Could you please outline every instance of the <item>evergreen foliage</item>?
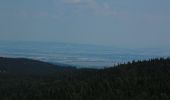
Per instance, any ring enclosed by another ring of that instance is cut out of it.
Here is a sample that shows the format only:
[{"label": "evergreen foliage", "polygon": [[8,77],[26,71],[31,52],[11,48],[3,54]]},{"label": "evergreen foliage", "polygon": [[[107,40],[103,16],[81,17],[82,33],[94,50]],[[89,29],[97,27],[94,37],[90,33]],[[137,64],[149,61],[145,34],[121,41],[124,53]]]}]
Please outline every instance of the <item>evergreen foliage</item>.
[{"label": "evergreen foliage", "polygon": [[[0,100],[170,100],[170,58],[161,58],[159,59],[153,59],[146,61],[134,61],[130,63],[125,64],[121,64],[111,68],[99,69],[86,69],[64,68],[64,70],[58,66],[59,67],[53,68],[52,73],[48,74],[37,74],[31,73],[24,74],[19,71],[14,71],[16,73],[8,72],[11,62],[5,63],[1,58],[0,63]],[[35,71],[40,71],[42,70],[38,67],[45,66],[42,68],[43,72],[46,73],[45,68],[49,73],[48,64],[46,63],[38,64],[34,62],[32,66],[34,65],[36,70],[37,68],[39,69]],[[19,62],[23,62],[23,60],[18,59],[16,63]],[[12,70],[16,70],[15,67],[19,68],[16,65]],[[31,67],[31,70],[34,70],[34,67]],[[22,65],[23,69],[26,67]],[[24,62],[28,62],[25,59]],[[4,66],[7,64],[8,67]],[[47,64],[48,65],[43,65],[43,64]],[[20,64],[22,63],[17,63]]]}]

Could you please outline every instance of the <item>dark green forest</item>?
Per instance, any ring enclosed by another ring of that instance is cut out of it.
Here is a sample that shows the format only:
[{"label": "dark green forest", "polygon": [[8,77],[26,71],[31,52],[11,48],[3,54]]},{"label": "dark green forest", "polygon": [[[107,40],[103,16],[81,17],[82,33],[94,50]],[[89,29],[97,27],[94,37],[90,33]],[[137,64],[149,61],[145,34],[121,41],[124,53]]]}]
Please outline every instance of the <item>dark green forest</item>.
[{"label": "dark green forest", "polygon": [[56,65],[39,61],[37,61],[28,59],[0,58],[0,100],[170,100],[170,58],[166,58],[152,59],[144,61],[135,61],[124,64],[120,64],[109,68],[101,69],[78,69],[74,67],[70,66],[66,66]]}]

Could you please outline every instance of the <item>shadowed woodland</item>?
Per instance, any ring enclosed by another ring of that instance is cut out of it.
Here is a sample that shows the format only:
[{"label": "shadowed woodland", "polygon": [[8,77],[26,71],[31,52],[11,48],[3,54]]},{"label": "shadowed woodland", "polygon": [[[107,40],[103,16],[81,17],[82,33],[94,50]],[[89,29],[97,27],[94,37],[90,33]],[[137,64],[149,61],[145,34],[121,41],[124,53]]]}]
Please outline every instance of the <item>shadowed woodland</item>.
[{"label": "shadowed woodland", "polygon": [[0,99],[3,100],[170,100],[170,59],[168,58],[153,59],[145,61],[136,61],[130,62],[126,64],[121,64],[114,67],[102,69],[76,69],[76,67],[55,65],[48,63],[27,59],[0,58]]}]

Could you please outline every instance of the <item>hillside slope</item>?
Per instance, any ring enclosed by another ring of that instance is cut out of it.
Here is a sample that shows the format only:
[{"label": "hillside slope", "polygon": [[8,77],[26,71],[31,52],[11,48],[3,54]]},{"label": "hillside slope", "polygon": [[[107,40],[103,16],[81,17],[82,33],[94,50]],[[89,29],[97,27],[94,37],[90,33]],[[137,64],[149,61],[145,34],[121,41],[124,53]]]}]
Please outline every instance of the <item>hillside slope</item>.
[{"label": "hillside slope", "polygon": [[0,99],[3,100],[170,100],[170,58],[165,59],[161,58],[162,59],[155,59],[147,61],[141,61],[124,64],[119,65],[111,68],[101,69],[81,69],[62,71],[54,72],[52,75],[44,77],[36,77],[32,76],[28,78],[20,77],[19,76],[14,78],[11,76],[8,77],[0,75]]},{"label": "hillside slope", "polygon": [[0,73],[15,74],[31,74],[29,75],[33,74],[32,75],[46,74],[53,73],[60,70],[71,69],[73,68],[74,70],[74,68],[70,66],[56,65],[50,63],[38,61],[36,60],[27,59],[23,58],[5,58],[1,57],[0,60]]}]

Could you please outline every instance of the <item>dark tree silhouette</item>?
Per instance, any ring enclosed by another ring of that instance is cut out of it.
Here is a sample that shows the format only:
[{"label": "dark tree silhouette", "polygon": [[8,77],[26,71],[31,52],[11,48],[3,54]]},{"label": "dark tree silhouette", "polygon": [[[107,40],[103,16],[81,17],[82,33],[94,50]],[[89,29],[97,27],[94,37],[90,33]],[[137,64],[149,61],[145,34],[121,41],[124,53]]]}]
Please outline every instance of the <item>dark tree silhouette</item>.
[{"label": "dark tree silhouette", "polygon": [[[0,58],[0,71],[1,69],[0,78],[0,100],[170,100],[170,58],[151,59],[147,61],[136,61],[130,62],[126,64],[120,64],[114,67],[102,69],[79,69],[66,67],[62,67],[47,63],[26,59],[20,59]],[[6,71],[4,74],[2,70]]]}]

